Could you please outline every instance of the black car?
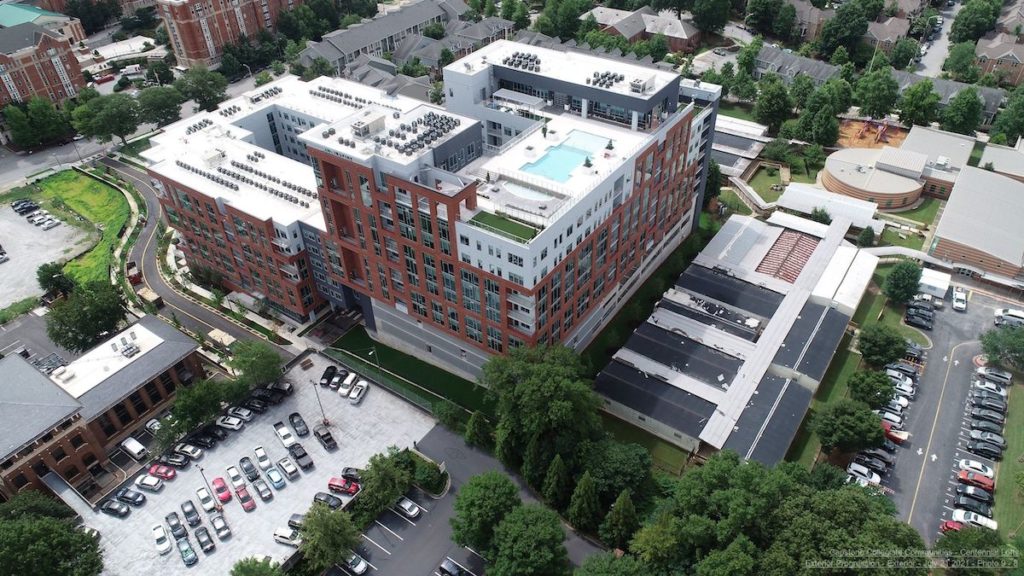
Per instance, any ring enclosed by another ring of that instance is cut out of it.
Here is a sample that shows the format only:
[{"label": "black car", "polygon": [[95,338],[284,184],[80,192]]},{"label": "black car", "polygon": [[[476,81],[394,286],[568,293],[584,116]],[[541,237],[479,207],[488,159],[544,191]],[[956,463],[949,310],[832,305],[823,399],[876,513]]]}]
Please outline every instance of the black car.
[{"label": "black car", "polygon": [[324,492],[317,492],[314,497],[314,503],[321,503],[327,506],[332,510],[338,509],[342,506],[343,502],[341,499],[331,494]]},{"label": "black car", "polygon": [[114,500],[106,500],[100,507],[100,511],[109,515],[121,518],[128,516],[130,512],[129,506],[125,503]]},{"label": "black car", "polygon": [[286,395],[284,392],[277,390],[272,390],[264,388],[257,388],[251,392],[251,398],[259,400],[269,404],[276,405],[281,403]]},{"label": "black car", "polygon": [[251,482],[259,478],[259,473],[256,467],[248,456],[239,459],[239,465],[246,478]]},{"label": "black car", "polygon": [[984,503],[990,503],[993,501],[993,497],[992,493],[979,487],[962,484],[957,484],[956,494],[969,497]]},{"label": "black car", "polygon": [[343,380],[347,378],[349,374],[348,370],[342,369],[338,369],[337,373],[335,374],[330,383],[329,386],[332,390],[337,390],[340,386]]},{"label": "black car", "polygon": [[142,506],[146,501],[146,496],[140,492],[127,488],[122,488],[116,492],[115,497],[117,501],[136,506]]},{"label": "black car", "polygon": [[923,348],[919,345],[912,341],[908,339],[905,342],[905,356],[912,358],[916,360],[920,360],[923,355]]},{"label": "black car", "polygon": [[878,459],[864,455],[858,455],[854,458],[853,462],[860,464],[881,475],[888,471],[888,467],[886,463]]},{"label": "black car", "polygon": [[346,479],[351,480],[358,483],[362,483],[360,472],[358,469],[351,467],[346,467],[342,469],[341,476]]},{"label": "black car", "polygon": [[200,527],[194,531],[197,542],[202,550],[207,553],[215,548],[215,544],[206,527]]},{"label": "black car", "polygon": [[977,408],[982,408],[995,411],[1005,415],[1007,410],[1007,406],[1005,402],[999,399],[986,397],[979,397],[972,395],[969,399],[972,405]]},{"label": "black car", "polygon": [[991,518],[992,514],[991,506],[967,496],[959,495],[954,500],[955,507],[971,511],[986,517]]},{"label": "black car", "polygon": [[904,321],[907,325],[929,331],[933,329],[933,323],[929,320],[922,317],[908,314],[904,317]]},{"label": "black car", "polygon": [[180,469],[186,468],[190,463],[190,458],[182,454],[174,453],[165,453],[158,458],[157,462],[169,466]]},{"label": "black car", "polygon": [[295,443],[288,447],[289,453],[301,469],[306,470],[313,466],[313,461],[300,443]]},{"label": "black car", "polygon": [[330,432],[326,426],[321,425],[314,428],[314,434],[323,447],[328,450],[333,450],[337,448],[337,444]]},{"label": "black car", "polygon": [[919,378],[920,374],[916,366],[907,362],[895,362],[885,366],[886,369],[896,370],[910,377],[916,381]]},{"label": "black car", "polygon": [[987,420],[975,419],[970,422],[969,428],[972,430],[976,430],[998,434],[1002,434],[1003,430],[1003,426],[1001,425]]},{"label": "black car", "polygon": [[219,426],[212,424],[208,424],[201,429],[201,432],[206,435],[214,437],[218,441],[224,440],[228,438],[228,432]]},{"label": "black car", "polygon": [[971,453],[986,458],[997,461],[1002,459],[1002,448],[994,444],[979,440],[972,440],[967,445],[966,450]]},{"label": "black car", "polygon": [[328,386],[333,378],[337,371],[337,367],[332,365],[327,367],[323,373],[319,382],[319,386]]},{"label": "black car", "polygon": [[168,525],[174,538],[178,539],[187,537],[187,532],[185,528],[182,524],[178,515],[177,512],[170,512],[165,518]]},{"label": "black car", "polygon": [[982,401],[988,399],[1000,402],[1004,401],[1003,397],[997,393],[986,390],[972,390],[968,393],[971,400],[978,401]]},{"label": "black car", "polygon": [[294,529],[299,530],[303,528],[305,520],[305,515],[296,513],[291,515],[288,521],[288,526]]},{"label": "black car", "polygon": [[925,319],[929,321],[934,321],[935,316],[934,312],[918,308],[910,308],[906,310],[906,316],[914,316],[919,317]]},{"label": "black car", "polygon": [[216,438],[213,437],[200,432],[193,435],[187,438],[187,442],[205,449],[212,449],[216,444]]},{"label": "black car", "polygon": [[21,205],[14,209],[18,215],[24,215],[39,209],[39,205],[33,202],[29,202]]},{"label": "black car", "polygon": [[971,410],[970,415],[973,419],[978,420],[986,421],[1001,425],[1004,424],[1005,418],[1003,413],[984,408],[979,407]]},{"label": "black car", "polygon": [[261,414],[266,412],[268,408],[267,403],[261,400],[254,398],[249,398],[241,403],[242,407],[245,407],[253,412]]},{"label": "black car", "polygon": [[469,574],[453,561],[446,557],[442,562],[438,569],[439,574],[443,576],[465,576]]},{"label": "black car", "polygon": [[304,420],[298,412],[294,412],[289,415],[289,421],[294,430],[295,430],[296,436],[303,437],[309,435],[309,430]]},{"label": "black car", "polygon": [[881,449],[875,448],[872,449],[861,451],[860,454],[883,462],[890,467],[894,464],[895,460],[891,454]]},{"label": "black car", "polygon": [[914,302],[908,303],[906,307],[908,311],[911,310],[919,310],[934,314],[934,308],[931,303],[920,301],[916,301]]},{"label": "black car", "polygon": [[201,518],[196,508],[191,500],[186,500],[181,505],[181,509],[184,515],[185,519],[189,526],[193,527],[201,523]]}]

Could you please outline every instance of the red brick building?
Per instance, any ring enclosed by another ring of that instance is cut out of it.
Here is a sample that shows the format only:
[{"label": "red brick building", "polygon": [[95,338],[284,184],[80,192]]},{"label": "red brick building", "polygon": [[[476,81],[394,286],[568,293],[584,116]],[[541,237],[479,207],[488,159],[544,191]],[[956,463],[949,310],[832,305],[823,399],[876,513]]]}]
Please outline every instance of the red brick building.
[{"label": "red brick building", "polygon": [[214,66],[219,64],[223,46],[237,42],[241,35],[252,39],[262,30],[273,31],[280,13],[302,4],[302,0],[233,0],[229,2],[215,2],[211,0],[157,0],[158,11],[167,26],[171,46],[180,66],[189,67],[196,65]]},{"label": "red brick building", "polygon": [[46,98],[59,105],[67,99],[74,97],[85,84],[80,67],[67,38],[33,23],[25,23],[0,30],[0,106],[13,102],[24,102],[33,96]]}]

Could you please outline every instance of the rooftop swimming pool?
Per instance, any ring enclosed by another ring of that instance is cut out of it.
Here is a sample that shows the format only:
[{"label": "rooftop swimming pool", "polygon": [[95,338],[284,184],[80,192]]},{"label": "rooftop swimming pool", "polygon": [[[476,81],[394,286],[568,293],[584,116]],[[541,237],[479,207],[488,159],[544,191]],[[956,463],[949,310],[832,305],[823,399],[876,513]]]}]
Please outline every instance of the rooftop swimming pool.
[{"label": "rooftop swimming pool", "polygon": [[607,145],[608,139],[579,130],[572,130],[563,142],[547,150],[543,157],[533,162],[529,162],[521,166],[520,170],[559,182],[567,182],[573,170],[584,164],[587,157],[593,158]]}]

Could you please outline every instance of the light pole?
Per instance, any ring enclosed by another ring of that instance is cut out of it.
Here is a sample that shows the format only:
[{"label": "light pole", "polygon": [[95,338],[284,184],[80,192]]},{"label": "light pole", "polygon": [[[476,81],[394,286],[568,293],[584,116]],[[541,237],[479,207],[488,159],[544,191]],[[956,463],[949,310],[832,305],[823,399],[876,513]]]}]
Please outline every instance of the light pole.
[{"label": "light pole", "polygon": [[378,385],[383,378],[383,374],[380,363],[380,358],[378,353],[374,344],[371,349],[368,353],[368,356],[373,356],[375,364],[377,369],[378,375]]},{"label": "light pole", "polygon": [[[205,471],[202,466],[197,464],[197,467],[204,481],[204,485],[210,494],[212,495],[214,491],[210,485],[208,480],[205,475]],[[218,511],[220,511],[223,509],[219,498],[215,497],[215,506]]]},{"label": "light pole", "polygon": [[322,417],[322,422],[324,426],[329,426],[329,422],[326,416],[319,394],[319,387],[317,382],[311,379],[309,381],[314,388],[319,407],[321,411]]},{"label": "light pole", "polygon": [[243,67],[247,70],[249,78],[250,77],[254,76],[253,75],[251,70],[250,65],[242,63]]}]

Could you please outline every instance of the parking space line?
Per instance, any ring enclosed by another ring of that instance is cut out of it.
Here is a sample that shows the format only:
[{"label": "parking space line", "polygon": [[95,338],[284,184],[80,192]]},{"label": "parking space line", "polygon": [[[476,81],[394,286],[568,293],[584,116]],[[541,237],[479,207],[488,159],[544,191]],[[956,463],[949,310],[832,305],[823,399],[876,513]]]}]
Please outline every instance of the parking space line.
[{"label": "parking space line", "polygon": [[363,561],[375,571],[379,570],[378,569],[378,568],[369,561],[364,558],[363,557]]},{"label": "parking space line", "polygon": [[400,541],[404,541],[404,539],[399,535],[379,521],[375,520],[374,522],[379,526],[387,531],[400,540]]},{"label": "parking space line", "polygon": [[471,548],[467,546],[464,546],[464,548],[482,560],[486,560],[483,556]]},{"label": "parking space line", "polygon": [[391,508],[388,508],[389,511],[393,513],[398,517],[403,520],[404,520],[413,526],[416,526],[417,524],[413,522],[397,511]]},{"label": "parking space line", "polygon": [[391,552],[370,538],[364,534],[360,535],[366,540],[376,546],[389,555],[391,555]]},{"label": "parking space line", "polygon": [[477,576],[465,566],[461,564],[449,556],[446,556],[447,559],[459,567],[472,576]]}]

